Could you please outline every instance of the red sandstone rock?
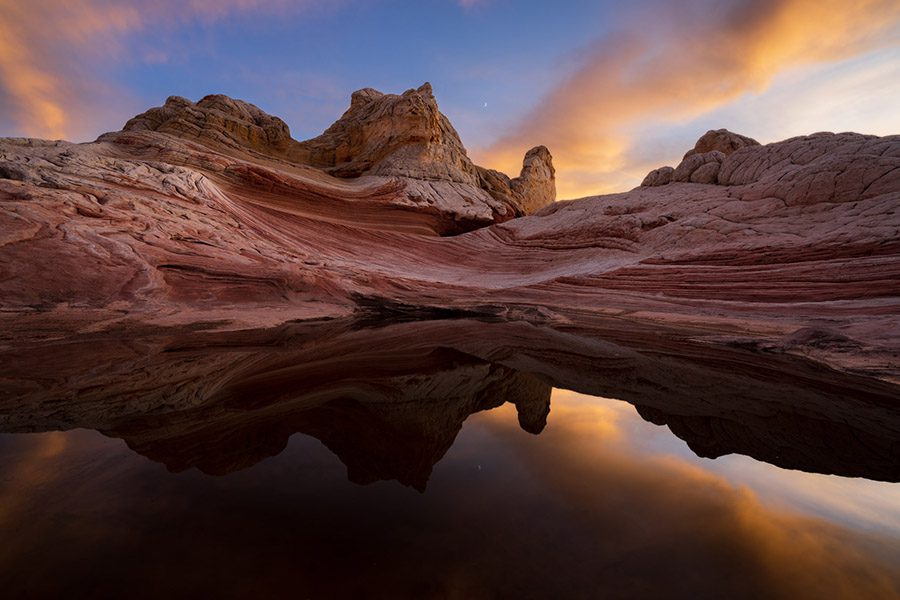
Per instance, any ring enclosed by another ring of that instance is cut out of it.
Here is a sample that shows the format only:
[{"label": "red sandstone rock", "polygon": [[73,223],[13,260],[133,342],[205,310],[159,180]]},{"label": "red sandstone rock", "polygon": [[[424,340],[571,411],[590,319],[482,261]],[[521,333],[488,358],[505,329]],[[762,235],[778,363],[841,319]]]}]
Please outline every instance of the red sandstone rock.
[{"label": "red sandstone rock", "polygon": [[[686,157],[683,171],[668,184],[548,206],[534,215],[484,227],[542,203],[552,191],[553,169],[545,148],[530,151],[518,181],[473,166],[456,145],[457,140],[435,111],[426,119],[443,133],[434,140],[416,140],[417,120],[404,111],[401,144],[351,144],[325,170],[352,167],[354,178],[337,178],[321,169],[326,139],[343,140],[373,119],[372,139],[392,140],[378,104],[431,111],[431,91],[420,89],[398,96],[358,93],[341,126],[311,143],[292,142],[276,120],[235,101],[213,97],[191,107],[177,99],[128,123],[128,129],[88,144],[5,139],[0,145],[0,288],[3,313],[25,324],[33,314],[43,323],[72,321],[100,329],[116,319],[161,323],[223,320],[235,325],[260,325],[316,316],[347,314],[368,297],[418,315],[438,310],[562,324],[587,313],[670,324],[713,344],[754,342],[888,379],[900,379],[900,289],[900,137],[818,134],[763,146],[748,144],[728,154],[715,149]],[[851,340],[851,345],[820,347],[791,336],[810,327]],[[432,235],[466,232],[453,238]]]}]

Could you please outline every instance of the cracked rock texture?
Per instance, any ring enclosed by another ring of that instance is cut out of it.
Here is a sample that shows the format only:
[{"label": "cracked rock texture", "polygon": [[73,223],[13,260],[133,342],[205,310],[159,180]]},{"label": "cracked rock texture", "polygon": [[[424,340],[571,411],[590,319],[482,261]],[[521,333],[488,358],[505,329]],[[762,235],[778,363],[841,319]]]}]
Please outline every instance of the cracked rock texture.
[{"label": "cracked rock texture", "polygon": [[699,138],[694,147],[685,154],[684,159],[694,154],[701,154],[713,151],[718,151],[725,155],[729,155],[740,148],[751,146],[759,146],[759,142],[751,138],[731,132],[726,129],[721,129],[717,130],[711,130]]},{"label": "cracked rock texture", "polygon": [[656,183],[623,193],[548,204],[530,216],[511,218],[545,205],[553,196],[554,171],[546,148],[529,150],[518,179],[471,165],[451,124],[438,112],[429,85],[397,95],[357,91],[348,112],[322,136],[306,142],[293,141],[282,122],[245,103],[213,96],[194,104],[177,98],[130,121],[124,130],[85,144],[18,139],[0,141],[0,289],[3,342],[108,328],[111,323],[154,324],[218,323],[220,327],[265,326],[292,320],[348,315],[366,305],[393,317],[477,315],[555,325],[582,321],[586,315],[610,315],[629,323],[657,323],[713,345],[748,345],[767,352],[799,354],[834,367],[892,381],[900,380],[900,210],[900,137],[821,133],[765,145],[717,132],[676,168],[655,170]]}]

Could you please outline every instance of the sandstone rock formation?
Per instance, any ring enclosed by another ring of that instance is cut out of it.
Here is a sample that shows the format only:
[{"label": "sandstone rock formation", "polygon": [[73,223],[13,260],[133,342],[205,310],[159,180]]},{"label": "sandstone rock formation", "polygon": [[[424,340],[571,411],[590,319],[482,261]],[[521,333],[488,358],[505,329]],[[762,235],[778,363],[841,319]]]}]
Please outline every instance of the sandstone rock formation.
[{"label": "sandstone rock formation", "polygon": [[[644,419],[667,427],[703,457],[739,452],[782,467],[900,482],[900,138],[822,133],[765,145],[700,145],[676,179],[674,168],[658,169],[648,185],[628,192],[549,204],[531,215],[511,218],[551,199],[554,174],[548,152],[531,150],[517,179],[468,165],[437,113],[438,135],[425,141],[410,129],[379,147],[349,137],[347,152],[323,165],[275,120],[237,101],[212,97],[194,105],[176,99],[91,144],[0,139],[0,433],[94,428],[173,470],[196,468],[216,475],[242,469],[281,451],[296,431],[317,437],[346,465],[348,478],[361,484],[391,478],[421,490],[469,414],[511,403],[504,415],[532,434],[554,425],[550,386],[629,401]],[[303,492],[260,502],[279,550],[292,546],[321,513]],[[322,579],[338,580],[347,569],[333,532],[365,530],[369,517],[348,528],[343,516],[361,513],[351,495],[305,546],[339,558],[310,565],[341,564]],[[431,106],[425,90],[396,97],[365,92],[349,113],[383,116],[373,105]],[[23,514],[77,477],[67,477],[50,489],[22,462]],[[209,543],[171,553],[176,559],[194,550],[210,573],[220,572],[221,523],[211,520]],[[539,510],[518,511],[502,531],[530,530],[548,498],[529,471],[511,473],[537,492]],[[378,573],[385,571],[386,528],[376,529],[359,563]],[[150,500],[145,511],[126,507],[139,524],[151,513],[192,536],[196,510],[173,520]],[[214,484],[197,493],[198,506],[211,499],[223,515],[247,513],[242,492],[222,505]],[[34,445],[42,471],[62,473],[93,453],[68,462]],[[435,573],[466,572],[472,558],[450,563],[440,528]],[[564,474],[576,496],[586,483],[558,460],[544,460],[540,472]],[[424,520],[397,510],[390,494],[387,502],[403,536]],[[62,545],[65,562],[93,587],[97,578]],[[475,499],[448,528],[498,504]],[[405,589],[418,596],[434,592],[427,573]],[[265,577],[269,563],[292,555],[274,551],[253,563]],[[22,589],[28,594],[49,570],[33,569]],[[269,537],[250,532],[243,547],[267,547]],[[292,477],[302,465],[278,466],[268,477]],[[637,590],[649,563],[631,561]],[[492,571],[493,546],[482,553],[482,572]],[[652,543],[651,564],[672,564]],[[694,531],[689,518],[672,540]],[[144,476],[136,483],[135,494],[147,496]],[[372,591],[361,585],[347,588],[350,596]],[[388,557],[408,558],[404,543]],[[238,490],[259,490],[249,477]],[[383,589],[398,589],[393,571]],[[623,544],[611,544],[610,566]],[[101,472],[120,461],[93,463]],[[97,513],[91,494],[79,495]],[[466,586],[445,589],[465,596]]]},{"label": "sandstone rock formation", "polygon": [[661,185],[665,185],[672,182],[675,169],[670,166],[663,166],[652,171],[645,177],[641,184],[641,187],[652,187]]},{"label": "sandstone rock formation", "polygon": [[683,158],[687,158],[694,154],[701,154],[713,151],[717,151],[722,153],[726,156],[741,148],[749,146],[758,146],[759,142],[751,138],[731,132],[725,129],[707,131],[704,135],[699,138],[694,147],[685,154]]},{"label": "sandstone rock formation", "polygon": [[[438,233],[455,233],[534,212],[555,200],[555,181],[551,153],[542,146],[527,152],[521,176],[513,181],[498,172],[485,180],[486,170],[473,164],[451,122],[440,112],[429,83],[399,95],[387,94],[368,88],[353,93],[349,109],[320,136],[300,143],[292,138],[286,124],[249,103],[219,95],[206,96],[195,104],[181,97],[170,97],[162,107],[153,108],[129,120],[122,132],[104,135],[101,140],[126,145],[156,145],[167,149],[178,142],[128,135],[139,132],[155,132],[193,142],[198,142],[212,150],[229,155],[245,156],[292,165],[313,167],[339,179],[366,177],[365,181],[395,188],[391,205],[413,213],[434,213],[444,221],[433,226]],[[188,150],[186,158],[188,162],[193,158]]]},{"label": "sandstone rock formation", "polygon": [[731,132],[725,129],[709,131],[700,138],[692,149],[685,154],[681,163],[674,168],[668,166],[653,170],[644,179],[641,186],[646,187],[665,185],[672,182],[717,183],[721,165],[727,156],[742,148],[760,145],[755,139]]},{"label": "sandstone rock formation", "polygon": [[365,174],[380,175],[394,175],[429,180],[442,180],[477,185],[475,169],[450,121],[439,111],[430,86],[428,82],[416,90],[410,89],[401,95],[385,94],[369,88],[353,92],[350,109],[320,136],[298,144],[292,152],[292,160],[325,169],[336,176],[355,177]]},{"label": "sandstone rock formation", "polygon": [[[347,316],[363,305],[390,307],[391,315],[478,315],[558,325],[594,315],[616,315],[627,322],[676,325],[681,334],[717,345],[741,344],[772,352],[802,355],[839,369],[865,373],[885,381],[899,381],[900,323],[900,210],[900,138],[844,134],[816,134],[762,146],[717,134],[675,170],[657,170],[657,178],[671,183],[605,196],[551,204],[531,216],[495,223],[549,198],[554,175],[548,151],[530,150],[518,179],[471,166],[450,126],[438,113],[427,87],[397,96],[363,91],[331,132],[308,143],[289,140],[278,121],[235,101],[213,97],[192,105],[176,99],[131,121],[127,129],[87,144],[12,139],[0,142],[0,320],[7,344],[40,335],[59,336],[88,327],[101,330],[124,320],[138,326],[197,323],[227,327],[265,326],[298,319]],[[343,150],[326,154],[324,138],[347,141]],[[382,119],[403,115],[394,138]],[[334,177],[327,169],[351,169],[354,178]],[[381,144],[369,145],[352,131],[366,131]],[[426,123],[435,130],[428,140],[416,134]]]},{"label": "sandstone rock formation", "polygon": [[555,182],[555,170],[552,164],[552,157],[548,149],[543,146],[537,146],[526,153],[522,170],[519,177],[510,180],[510,189],[514,198],[525,214],[531,214],[549,205],[556,199]]},{"label": "sandstone rock formation", "polygon": [[[342,119],[318,139],[296,143],[282,122],[245,103],[214,95],[195,104],[175,98],[89,145],[16,139],[0,141],[0,422],[7,431],[85,426],[123,437],[136,449],[177,469],[195,466],[224,473],[278,452],[295,430],[314,434],[342,457],[356,482],[393,477],[420,489],[467,414],[511,400],[526,431],[539,432],[547,420],[547,383],[627,399],[650,421],[666,424],[704,456],[739,451],[786,466],[896,480],[900,387],[900,138],[820,133],[763,146],[722,131],[705,135],[677,168],[656,169],[645,186],[626,193],[551,204],[531,216],[480,227],[537,208],[553,197],[554,173],[548,151],[540,146],[528,153],[518,179],[472,165],[427,87],[397,96],[362,90]],[[461,318],[465,321],[372,328],[388,321]],[[821,439],[831,439],[847,461],[825,454]],[[285,327],[304,327],[301,338],[291,338]],[[797,446],[798,430],[809,440]]]},{"label": "sandstone rock formation", "polygon": [[174,96],[168,98],[163,106],[152,108],[128,121],[122,131],[154,131],[192,140],[197,140],[216,148],[223,147],[242,152],[252,152],[284,158],[296,143],[291,137],[288,126],[280,119],[267,114],[254,105],[222,95],[208,95],[195,104],[185,98]]},{"label": "sandstone rock formation", "polygon": [[724,153],[716,150],[707,152],[691,154],[685,158],[674,170],[672,174],[671,182],[716,183],[721,164],[725,157]]}]

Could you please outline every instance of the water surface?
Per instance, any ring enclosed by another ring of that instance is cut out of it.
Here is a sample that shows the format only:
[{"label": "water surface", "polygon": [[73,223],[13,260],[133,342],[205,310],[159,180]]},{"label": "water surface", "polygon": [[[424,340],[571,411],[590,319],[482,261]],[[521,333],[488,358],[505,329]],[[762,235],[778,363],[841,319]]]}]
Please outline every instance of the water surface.
[{"label": "water surface", "polygon": [[894,388],[825,371],[789,357],[638,347],[522,326],[455,323],[341,330],[330,336],[222,339],[96,340],[17,351],[0,368],[5,393],[0,399],[0,471],[0,583],[8,597],[111,597],[634,598],[894,598],[900,594],[900,497]]}]

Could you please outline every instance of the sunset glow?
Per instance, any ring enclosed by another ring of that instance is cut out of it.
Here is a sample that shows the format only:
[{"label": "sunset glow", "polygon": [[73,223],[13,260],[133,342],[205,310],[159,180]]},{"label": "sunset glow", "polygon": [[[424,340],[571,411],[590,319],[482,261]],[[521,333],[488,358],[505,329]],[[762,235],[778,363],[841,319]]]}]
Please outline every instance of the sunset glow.
[{"label": "sunset glow", "polygon": [[900,594],[900,0],[568,0],[0,0],[0,588],[4,598],[517,598],[874,600]]},{"label": "sunset glow", "polygon": [[834,1],[790,0],[667,3],[654,0],[623,11],[616,3],[573,2],[553,7],[537,2],[448,0],[423,6],[404,2],[352,0],[331,3],[244,0],[173,2],[77,0],[60,9],[56,2],[0,0],[0,135],[87,140],[120,127],[131,116],[173,94],[195,99],[212,92],[245,99],[286,120],[298,140],[316,135],[343,113],[352,90],[368,86],[399,93],[428,79],[475,161],[515,175],[525,150],[540,143],[549,147],[557,164],[559,199],[630,189],[653,167],[675,163],[706,129],[726,127],[766,142],[813,131],[856,131],[883,135],[900,130],[900,113],[892,106],[900,91],[900,5],[889,0]]}]

